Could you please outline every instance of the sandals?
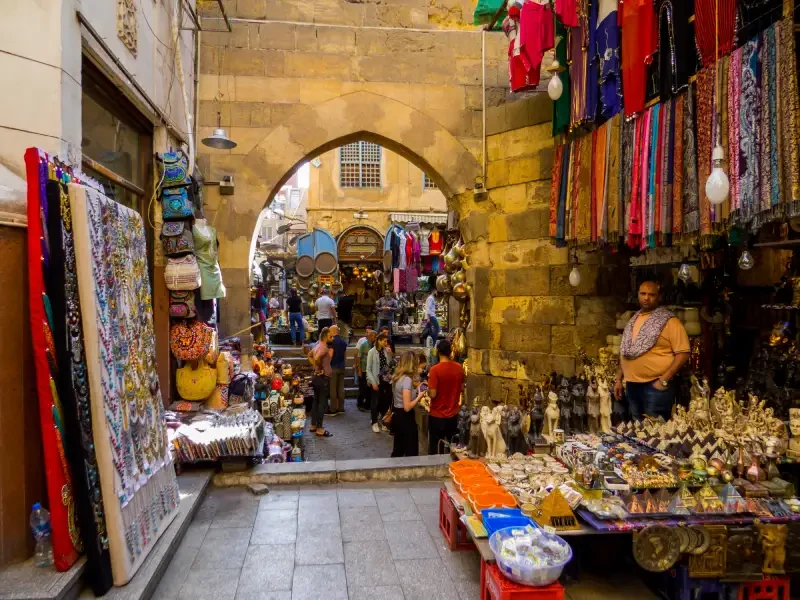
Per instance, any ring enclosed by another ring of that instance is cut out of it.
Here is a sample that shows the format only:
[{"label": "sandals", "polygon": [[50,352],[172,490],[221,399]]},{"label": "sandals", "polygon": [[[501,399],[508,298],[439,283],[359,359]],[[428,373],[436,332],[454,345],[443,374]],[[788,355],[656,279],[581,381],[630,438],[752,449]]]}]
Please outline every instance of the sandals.
[{"label": "sandals", "polygon": [[310,426],[309,428],[309,432],[313,433],[314,432],[318,429],[317,428],[316,426]]},{"label": "sandals", "polygon": [[[317,437],[333,437],[333,434],[328,431],[329,430],[324,430],[318,429],[316,433]],[[323,431],[323,433],[319,433],[319,431]]]}]

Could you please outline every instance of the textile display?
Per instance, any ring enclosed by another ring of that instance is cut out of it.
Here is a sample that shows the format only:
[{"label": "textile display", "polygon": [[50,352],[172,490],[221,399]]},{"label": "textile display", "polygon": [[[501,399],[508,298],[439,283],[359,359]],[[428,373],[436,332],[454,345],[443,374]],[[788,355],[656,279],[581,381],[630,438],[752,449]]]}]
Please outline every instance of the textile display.
[{"label": "textile display", "polygon": [[139,214],[105,197],[100,191],[72,183],[69,187],[76,261],[93,421],[93,433],[105,509],[114,585],[123,585],[131,579],[176,514],[179,501],[178,487],[170,455],[162,400],[156,368],[152,307],[143,222]]},{"label": "textile display", "polygon": [[[623,242],[637,250],[697,241],[706,249],[731,226],[756,229],[769,220],[800,216],[800,117],[792,17],[788,17],[772,25],[719,61],[698,71],[695,81],[679,94],[645,108],[633,118],[622,122],[620,113],[589,134],[569,140],[556,149],[550,195],[550,234],[557,245]],[[730,186],[729,199],[714,207],[705,194],[705,183],[712,170],[712,150],[719,143],[725,148]],[[714,97],[717,79],[720,87],[719,98]]]},{"label": "textile display", "polygon": [[57,571],[66,571],[75,563],[82,549],[70,468],[65,450],[68,446],[65,440],[64,417],[56,383],[59,373],[54,335],[54,319],[45,283],[51,266],[55,266],[50,255],[50,241],[46,226],[48,214],[46,186],[48,175],[48,161],[45,154],[32,147],[25,153],[27,188],[29,306],[37,390],[44,456],[44,466],[47,485],[48,506],[51,516],[53,558]]}]

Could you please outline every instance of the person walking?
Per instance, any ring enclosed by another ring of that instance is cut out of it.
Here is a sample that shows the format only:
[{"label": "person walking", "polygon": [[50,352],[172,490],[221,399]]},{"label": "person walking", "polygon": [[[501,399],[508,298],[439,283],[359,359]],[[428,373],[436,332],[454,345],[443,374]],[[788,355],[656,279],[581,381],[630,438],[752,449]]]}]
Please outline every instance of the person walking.
[{"label": "person walking", "polygon": [[289,294],[289,296],[286,302],[290,325],[290,334],[294,346],[302,346],[305,332],[302,311],[302,299],[295,288],[291,288]]},{"label": "person walking", "polygon": [[368,354],[375,342],[377,335],[373,329],[367,328],[365,336],[359,339],[356,345],[356,356],[354,362],[354,369],[358,381],[359,391],[357,406],[359,411],[365,412],[369,410],[370,398],[370,386],[366,378]]},{"label": "person walking", "polygon": [[641,283],[638,292],[640,310],[635,313],[625,327],[622,337],[620,352],[620,363],[614,385],[614,396],[620,401],[623,393],[623,378],[626,383],[626,391],[631,417],[640,422],[644,414],[653,417],[661,416],[667,421],[671,416],[672,406],[675,400],[675,386],[670,384],[672,378],[690,358],[690,350],[688,336],[681,322],[667,309],[659,306],[660,298],[660,284],[651,280]]},{"label": "person walking", "polygon": [[424,311],[424,318],[427,322],[423,333],[423,341],[430,335],[433,339],[434,346],[437,342],[441,328],[436,315],[436,302],[437,292],[434,288],[425,300]]},{"label": "person walking", "polygon": [[318,327],[320,331],[325,328],[329,328],[333,323],[336,316],[336,310],[334,301],[330,296],[330,290],[326,286],[322,291],[322,295],[316,300],[315,304]]},{"label": "person walking", "polygon": [[377,310],[377,315],[378,329],[382,329],[384,327],[388,327],[389,337],[391,340],[393,323],[397,311],[399,306],[398,302],[393,298],[391,290],[388,287],[383,297],[376,302]]},{"label": "person walking", "polygon": [[450,442],[457,433],[457,417],[459,410],[459,401],[462,391],[465,377],[463,367],[457,362],[452,360],[452,350],[451,343],[446,340],[438,341],[437,348],[439,362],[430,369],[428,380],[428,394],[431,399],[428,424],[429,436],[428,451],[429,455],[446,453],[443,440]]},{"label": "person walking", "polygon": [[387,409],[387,401],[391,393],[391,354],[389,350],[388,337],[384,332],[377,336],[374,347],[369,351],[367,361],[367,382],[371,388],[370,395],[371,425],[373,432],[378,433],[382,430],[388,431],[379,421]]},{"label": "person walking", "polygon": [[418,368],[418,361],[414,351],[406,351],[401,356],[392,378],[392,429],[394,433],[394,441],[391,457],[418,456],[419,452],[418,433],[416,417],[413,409],[424,395],[424,391],[415,392],[413,381],[417,374]]},{"label": "person walking", "polygon": [[330,380],[332,372],[331,361],[333,349],[328,346],[329,330],[325,328],[320,331],[319,340],[309,355],[309,359],[314,369],[314,374],[312,378],[312,384],[314,391],[314,398],[311,413],[311,424],[309,431],[320,437],[332,437],[331,433],[326,430],[323,425],[325,411],[328,404],[330,391]]},{"label": "person walking", "polygon": [[345,412],[344,406],[345,394],[344,382],[346,365],[346,356],[348,344],[340,335],[340,331],[338,326],[334,325],[328,330],[329,344],[332,349],[331,367],[332,373],[330,383],[330,405],[326,416],[334,416]]}]

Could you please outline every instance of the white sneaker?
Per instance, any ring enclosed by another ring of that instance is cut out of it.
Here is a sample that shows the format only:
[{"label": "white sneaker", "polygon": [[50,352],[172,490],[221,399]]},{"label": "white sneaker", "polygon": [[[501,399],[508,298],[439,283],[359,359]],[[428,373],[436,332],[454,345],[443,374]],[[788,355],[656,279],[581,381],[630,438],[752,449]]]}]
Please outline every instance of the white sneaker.
[{"label": "white sneaker", "polygon": [[375,433],[379,433],[380,431],[378,423],[373,423],[372,426],[372,431]]}]

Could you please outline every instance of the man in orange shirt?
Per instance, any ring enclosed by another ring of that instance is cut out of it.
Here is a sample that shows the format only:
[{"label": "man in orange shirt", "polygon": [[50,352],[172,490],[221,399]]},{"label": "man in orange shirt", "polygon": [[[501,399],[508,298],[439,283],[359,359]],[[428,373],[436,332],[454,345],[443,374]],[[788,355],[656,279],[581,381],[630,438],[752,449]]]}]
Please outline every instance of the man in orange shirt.
[{"label": "man in orange shirt", "polygon": [[688,360],[690,351],[688,337],[682,323],[668,310],[659,306],[660,283],[647,281],[640,285],[638,293],[640,309],[627,324],[623,333],[620,351],[620,364],[614,386],[614,396],[621,400],[623,389],[623,376],[626,383],[626,394],[632,418],[638,421],[645,415],[669,419],[675,396],[674,386],[669,384],[672,378]]}]

